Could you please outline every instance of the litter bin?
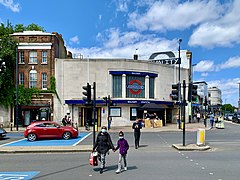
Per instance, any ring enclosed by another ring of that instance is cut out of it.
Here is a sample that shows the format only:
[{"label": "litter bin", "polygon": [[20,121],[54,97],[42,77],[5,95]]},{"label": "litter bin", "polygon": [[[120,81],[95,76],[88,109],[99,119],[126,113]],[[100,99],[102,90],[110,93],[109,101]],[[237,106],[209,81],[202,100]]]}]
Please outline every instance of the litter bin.
[{"label": "litter bin", "polygon": [[199,128],[197,132],[197,145],[205,145],[205,129]]}]

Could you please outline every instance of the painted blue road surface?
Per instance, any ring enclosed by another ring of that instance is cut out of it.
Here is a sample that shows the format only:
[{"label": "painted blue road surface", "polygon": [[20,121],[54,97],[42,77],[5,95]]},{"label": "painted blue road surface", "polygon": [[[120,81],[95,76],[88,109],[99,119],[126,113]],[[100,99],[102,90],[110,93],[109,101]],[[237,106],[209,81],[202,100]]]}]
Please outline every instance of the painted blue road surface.
[{"label": "painted blue road surface", "polygon": [[31,171],[29,172],[0,172],[0,180],[29,180],[31,179],[38,174],[40,173],[36,171]]},{"label": "painted blue road surface", "polygon": [[74,146],[80,142],[87,137],[87,136],[91,134],[87,132],[83,132],[85,133],[79,133],[78,137],[73,139],[63,140],[65,139],[49,139],[39,140],[32,142],[28,141],[26,138],[18,141],[2,145],[5,146]]}]

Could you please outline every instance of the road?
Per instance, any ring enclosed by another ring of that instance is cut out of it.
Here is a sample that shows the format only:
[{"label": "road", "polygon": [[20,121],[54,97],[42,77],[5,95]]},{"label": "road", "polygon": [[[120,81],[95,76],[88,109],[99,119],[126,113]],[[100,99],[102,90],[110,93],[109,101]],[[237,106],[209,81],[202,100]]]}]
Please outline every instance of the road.
[{"label": "road", "polygon": [[[125,133],[126,138],[130,144],[130,149],[128,155],[128,170],[117,175],[116,174],[118,156],[117,152],[111,152],[107,157],[107,169],[103,174],[99,174],[99,168],[90,166],[88,162],[89,153],[75,153],[31,154],[8,154],[0,155],[1,163],[1,172],[39,172],[33,179],[45,179],[43,180],[54,179],[62,180],[89,179],[129,179],[133,180],[138,179],[144,179],[153,180],[157,179],[168,180],[196,180],[200,179],[215,180],[235,180],[239,179],[240,160],[239,161],[240,149],[239,138],[240,126],[236,124],[225,123],[225,129],[213,129],[206,131],[206,143],[211,146],[211,150],[201,152],[197,151],[192,151],[180,152],[173,148],[171,144],[182,143],[182,132],[168,132],[142,133],[140,149],[134,149],[133,142],[133,133]],[[186,143],[196,143],[196,132],[186,132]],[[114,144],[117,140],[117,133],[111,133]],[[91,137],[85,140],[90,141]]]}]

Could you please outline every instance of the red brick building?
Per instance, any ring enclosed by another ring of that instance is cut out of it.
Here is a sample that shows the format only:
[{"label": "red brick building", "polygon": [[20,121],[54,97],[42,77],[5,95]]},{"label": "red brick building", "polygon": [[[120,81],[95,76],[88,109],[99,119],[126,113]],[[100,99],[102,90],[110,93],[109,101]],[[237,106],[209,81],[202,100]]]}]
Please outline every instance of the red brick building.
[{"label": "red brick building", "polygon": [[[55,32],[51,33],[44,32],[40,31],[25,31],[12,34],[13,37],[17,40],[18,44],[18,83],[26,88],[36,88],[42,90],[50,90],[51,84],[50,78],[55,76],[55,58],[67,58],[67,53],[66,48],[64,45],[64,41],[61,35]],[[37,96],[33,95],[31,104],[25,105],[20,105],[18,111],[19,117],[18,119],[19,125],[25,126],[31,123],[32,121],[45,119],[46,120],[52,120],[53,106],[54,93],[46,91]]]}]

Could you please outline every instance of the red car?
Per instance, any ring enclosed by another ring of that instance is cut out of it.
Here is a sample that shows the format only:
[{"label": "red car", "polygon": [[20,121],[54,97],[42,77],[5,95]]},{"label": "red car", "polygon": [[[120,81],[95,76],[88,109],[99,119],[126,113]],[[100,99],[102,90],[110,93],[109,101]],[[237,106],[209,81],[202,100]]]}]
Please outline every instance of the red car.
[{"label": "red car", "polygon": [[47,138],[60,138],[67,139],[74,138],[78,137],[78,131],[76,128],[69,126],[62,126],[55,122],[51,121],[36,121],[28,126],[26,129],[24,133],[24,137],[28,139],[30,141],[34,141],[38,139]]}]

